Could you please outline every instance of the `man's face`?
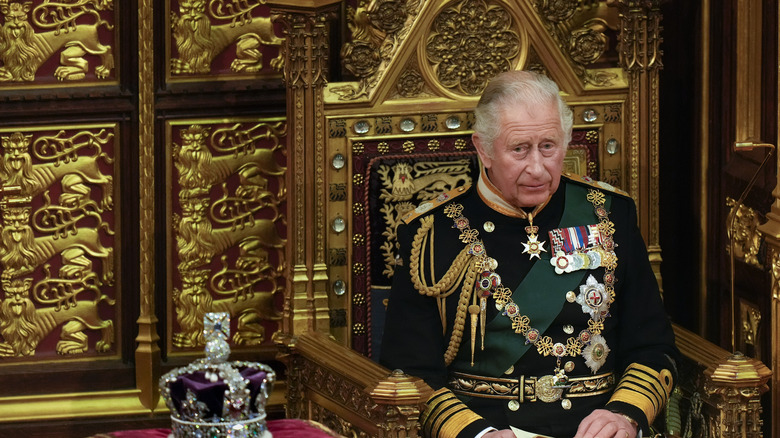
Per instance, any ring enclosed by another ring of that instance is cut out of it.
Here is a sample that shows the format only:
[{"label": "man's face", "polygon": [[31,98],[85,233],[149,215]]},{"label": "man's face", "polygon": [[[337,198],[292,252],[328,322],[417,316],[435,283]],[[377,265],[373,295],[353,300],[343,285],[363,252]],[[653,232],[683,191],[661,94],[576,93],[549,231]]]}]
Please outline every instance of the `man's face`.
[{"label": "man's face", "polygon": [[558,188],[565,154],[564,137],[556,104],[551,102],[538,107],[528,108],[523,105],[510,105],[504,108],[500,116],[501,130],[493,145],[492,155],[487,153],[479,136],[475,133],[473,140],[490,180],[501,193],[507,201],[516,207],[534,207],[546,201]]}]

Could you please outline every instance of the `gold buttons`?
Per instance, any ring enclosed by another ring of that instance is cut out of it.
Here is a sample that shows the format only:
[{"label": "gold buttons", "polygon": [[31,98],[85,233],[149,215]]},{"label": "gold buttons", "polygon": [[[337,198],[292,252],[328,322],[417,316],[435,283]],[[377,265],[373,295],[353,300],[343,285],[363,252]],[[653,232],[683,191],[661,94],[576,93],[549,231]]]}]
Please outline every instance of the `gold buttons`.
[{"label": "gold buttons", "polygon": [[514,366],[510,366],[505,372],[504,374],[509,375],[511,375],[514,371]]},{"label": "gold buttons", "polygon": [[561,405],[564,410],[568,410],[571,409],[571,401],[568,399],[564,399],[561,401]]},{"label": "gold buttons", "polygon": [[491,233],[495,230],[495,225],[494,223],[490,221],[486,221],[483,225],[483,228],[486,232]]},{"label": "gold buttons", "polygon": [[516,411],[519,409],[520,405],[520,403],[516,400],[510,400],[507,405],[508,409],[512,411]]},{"label": "gold buttons", "polygon": [[572,303],[576,301],[576,294],[572,291],[568,291],[566,294],[566,300],[570,303]]}]

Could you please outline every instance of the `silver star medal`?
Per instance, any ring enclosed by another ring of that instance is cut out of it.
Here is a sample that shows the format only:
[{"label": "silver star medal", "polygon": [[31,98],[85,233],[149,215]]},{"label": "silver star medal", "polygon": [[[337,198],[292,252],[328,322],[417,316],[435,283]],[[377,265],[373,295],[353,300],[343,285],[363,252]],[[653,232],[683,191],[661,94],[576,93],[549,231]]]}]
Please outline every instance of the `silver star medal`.
[{"label": "silver star medal", "polygon": [[589,275],[584,285],[579,286],[580,292],[576,300],[582,307],[583,313],[590,314],[593,321],[599,321],[608,313],[609,305],[608,295],[603,284],[597,282],[593,275]]},{"label": "silver star medal", "polygon": [[605,339],[599,335],[594,335],[587,347],[583,350],[582,355],[585,360],[586,365],[589,367],[594,374],[603,366],[610,351]]}]

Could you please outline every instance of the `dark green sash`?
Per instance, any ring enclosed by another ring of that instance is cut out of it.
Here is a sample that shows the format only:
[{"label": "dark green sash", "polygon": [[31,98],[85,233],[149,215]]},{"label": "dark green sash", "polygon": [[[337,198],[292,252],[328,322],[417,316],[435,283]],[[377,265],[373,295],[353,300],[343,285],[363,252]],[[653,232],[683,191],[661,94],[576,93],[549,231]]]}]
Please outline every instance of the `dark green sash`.
[{"label": "dark green sash", "polygon": [[[552,255],[548,252],[541,255],[541,260],[537,260],[524,279],[513,292],[512,299],[521,309],[520,313],[529,317],[531,326],[543,334],[561,311],[565,300],[565,292],[575,289],[591,270],[585,270],[557,275],[550,261]],[[459,353],[453,364],[455,369],[480,375],[497,377],[502,375],[526,353],[533,344],[525,344],[525,338],[513,330],[511,319],[500,313],[487,324],[484,351],[478,352],[483,359],[476,362],[472,368],[470,364],[470,348],[461,348]],[[590,217],[596,218],[593,205],[587,199],[587,188],[578,184],[568,183],[566,189],[565,206],[558,228],[564,228],[581,225]],[[605,192],[605,208],[609,212],[611,197]],[[486,249],[490,256],[490,248]],[[463,344],[468,344],[464,339]]]}]

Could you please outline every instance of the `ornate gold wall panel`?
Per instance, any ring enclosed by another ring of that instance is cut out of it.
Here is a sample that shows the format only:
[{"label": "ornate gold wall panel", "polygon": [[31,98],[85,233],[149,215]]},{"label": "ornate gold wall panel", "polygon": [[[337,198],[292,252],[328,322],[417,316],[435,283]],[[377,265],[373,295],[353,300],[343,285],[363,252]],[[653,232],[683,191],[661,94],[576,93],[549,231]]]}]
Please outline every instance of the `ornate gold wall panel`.
[{"label": "ornate gold wall panel", "polygon": [[259,74],[278,77],[278,72],[283,66],[283,59],[279,52],[283,39],[278,36],[264,0],[238,2],[230,0],[167,0],[166,5],[166,78],[169,83],[188,81],[217,76],[223,79],[253,79]]},{"label": "ornate gold wall panel", "polygon": [[121,289],[119,266],[120,243],[116,233],[122,225],[115,204],[115,174],[118,127],[114,124],[99,125],[73,125],[0,128],[0,141],[3,150],[0,162],[0,178],[4,195],[0,203],[2,211],[2,247],[0,251],[1,280],[4,296],[0,305],[0,358],[5,362],[52,360],[60,362],[68,359],[112,355],[120,348],[121,333],[117,333],[121,311],[116,305]]},{"label": "ornate gold wall panel", "polygon": [[122,30],[117,24],[118,0],[79,0],[64,2],[55,0],[29,1],[13,1],[5,0],[0,3],[0,14],[3,18],[4,24],[0,30],[0,89],[9,89],[49,87],[64,87],[117,84],[117,74],[115,66],[120,55],[117,45],[117,36]]},{"label": "ornate gold wall panel", "polygon": [[[286,122],[280,67],[281,24],[272,24],[266,1],[198,0],[33,0],[0,0],[0,234],[0,365],[2,382],[0,437],[13,430],[33,437],[47,429],[26,422],[76,418],[84,425],[110,418],[115,424],[161,418],[166,425],[166,409],[159,404],[158,381],[163,367],[183,364],[202,355],[199,323],[203,312],[214,309],[228,311],[234,316],[236,353],[271,362],[276,352],[270,337],[279,330],[286,286],[287,183]],[[82,436],[111,428],[90,425],[91,429],[61,431],[64,436]],[[277,413],[283,401],[283,381],[270,402]]]},{"label": "ornate gold wall panel", "polygon": [[286,123],[281,119],[234,119],[230,120],[184,120],[167,123],[166,132],[169,182],[168,186],[168,211],[172,212],[169,227],[169,300],[168,320],[169,326],[168,347],[172,352],[204,346],[202,317],[209,311],[229,312],[238,324],[231,341],[238,346],[258,346],[268,344],[281,316],[284,286],[286,218],[285,151]]}]

